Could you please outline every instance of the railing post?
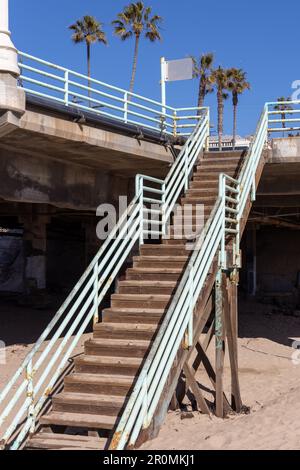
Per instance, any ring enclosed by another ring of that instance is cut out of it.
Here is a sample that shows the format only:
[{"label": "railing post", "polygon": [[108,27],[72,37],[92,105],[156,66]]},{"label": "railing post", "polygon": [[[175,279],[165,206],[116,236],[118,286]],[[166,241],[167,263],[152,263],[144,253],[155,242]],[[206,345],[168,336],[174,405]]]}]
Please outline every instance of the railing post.
[{"label": "railing post", "polygon": [[161,210],[162,214],[162,236],[163,238],[166,234],[167,232],[167,228],[166,211],[166,203],[166,186],[165,182],[162,186],[162,192],[163,190],[162,199],[162,206]]},{"label": "railing post", "polygon": [[224,361],[225,350],[224,349],[224,335],[223,312],[222,271],[220,268],[216,277],[215,290],[215,342],[216,340],[215,346],[216,350],[215,354],[216,366],[216,413],[217,417],[222,418],[224,417],[223,394],[223,383]]},{"label": "railing post", "polygon": [[27,391],[26,395],[30,400],[30,404],[28,408],[28,411],[27,418],[30,422],[30,434],[33,434],[35,430],[35,420],[34,399],[34,395],[33,378],[33,374],[32,359],[28,364],[26,368]]},{"label": "railing post", "polygon": [[124,121],[127,125],[128,121],[128,94],[127,90],[124,94]]},{"label": "railing post", "polygon": [[188,294],[187,298],[188,306],[188,317],[189,319],[187,328],[184,335],[183,346],[184,349],[188,350],[193,346],[194,332],[194,321],[193,317],[194,309],[193,303],[194,293],[194,267],[188,267],[189,272],[188,281]]},{"label": "railing post", "polygon": [[219,265],[221,269],[226,269],[226,233],[225,234],[226,224],[225,218],[226,216],[226,203],[225,182],[225,176],[224,174],[220,174],[219,179],[219,197],[221,197],[222,201],[222,215],[223,219],[222,224],[222,232],[221,247],[219,259]]},{"label": "railing post", "polygon": [[173,135],[175,139],[177,136],[177,122],[178,118],[177,115],[177,111],[175,110],[173,114]]},{"label": "railing post", "polygon": [[67,70],[65,70],[64,77],[64,103],[67,107],[69,104],[69,71]]},{"label": "railing post", "polygon": [[136,197],[138,197],[139,198],[140,210],[139,216],[140,220],[140,225],[139,223],[140,229],[140,238],[139,236],[140,245],[144,245],[144,194],[143,183],[143,179],[140,175],[136,175],[135,186]]},{"label": "railing post", "polygon": [[188,151],[185,156],[185,165],[184,163],[185,179],[184,189],[186,192],[189,188],[189,171],[188,173],[189,157]]},{"label": "railing post", "polygon": [[188,348],[190,348],[193,346],[194,332],[194,320],[193,316],[194,310],[193,304],[194,290],[194,266],[192,266],[189,276],[189,313],[190,317],[188,327]]},{"label": "railing post", "polygon": [[93,322],[94,326],[99,323],[99,291],[98,293],[99,287],[98,268],[98,260],[95,265],[93,270],[94,284],[94,313]]},{"label": "railing post", "polygon": [[236,206],[237,212],[237,221],[236,228],[237,232],[235,238],[235,242],[233,246],[233,251],[234,249],[233,255],[234,265],[238,268],[242,267],[241,266],[240,247],[240,222],[241,218],[240,209],[241,189],[241,185],[239,183],[237,187],[238,192],[237,197],[237,208]]},{"label": "railing post", "polygon": [[208,153],[210,146],[210,109],[208,108],[206,112],[207,112],[207,125],[206,123],[207,131],[207,135],[205,144],[205,148]]}]

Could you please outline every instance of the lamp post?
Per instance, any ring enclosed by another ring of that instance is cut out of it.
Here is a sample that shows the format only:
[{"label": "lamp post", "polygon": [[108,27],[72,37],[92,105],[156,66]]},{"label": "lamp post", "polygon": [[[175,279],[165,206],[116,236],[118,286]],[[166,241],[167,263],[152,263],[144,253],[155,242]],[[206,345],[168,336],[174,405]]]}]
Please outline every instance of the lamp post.
[{"label": "lamp post", "polygon": [[18,65],[18,53],[11,39],[11,35],[9,29],[9,0],[0,0],[0,110],[4,110],[8,112],[12,112],[16,115],[22,115],[25,110],[25,94],[23,90],[18,87],[17,80],[20,74],[20,71]]},{"label": "lamp post", "polygon": [[6,72],[11,73],[16,76],[20,74],[17,57],[17,51],[13,44],[11,39],[11,35],[9,29],[9,0],[0,0],[0,72]]}]

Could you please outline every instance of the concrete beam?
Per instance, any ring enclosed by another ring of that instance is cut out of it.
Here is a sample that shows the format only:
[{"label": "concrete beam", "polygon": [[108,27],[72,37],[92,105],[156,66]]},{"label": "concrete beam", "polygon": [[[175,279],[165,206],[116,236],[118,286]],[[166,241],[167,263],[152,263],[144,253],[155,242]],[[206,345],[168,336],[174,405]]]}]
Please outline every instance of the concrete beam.
[{"label": "concrete beam", "polygon": [[19,118],[17,118],[15,114],[14,115],[11,111],[7,111],[5,114],[0,117],[0,138],[1,138],[12,132],[19,127]]},{"label": "concrete beam", "polygon": [[20,129],[0,140],[0,146],[8,150],[38,157],[38,154],[44,157],[100,170],[106,173],[113,173],[122,176],[134,176],[138,173],[144,173],[154,176],[165,176],[168,172],[170,163],[175,159],[169,150],[161,145],[145,141],[139,141],[131,137],[104,130],[90,125],[77,123],[60,117],[47,114],[41,111],[26,111],[20,122]]}]

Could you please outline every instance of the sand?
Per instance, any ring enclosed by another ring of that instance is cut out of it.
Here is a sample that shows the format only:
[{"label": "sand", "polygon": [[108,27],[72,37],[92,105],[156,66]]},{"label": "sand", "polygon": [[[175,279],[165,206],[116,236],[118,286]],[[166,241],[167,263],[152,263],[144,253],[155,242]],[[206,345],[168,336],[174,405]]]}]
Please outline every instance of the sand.
[{"label": "sand", "polygon": [[[295,351],[291,346],[290,338],[300,338],[300,318],[271,313],[273,307],[259,304],[247,304],[242,306],[240,315],[239,348],[240,380],[243,403],[250,408],[250,415],[231,416],[224,421],[214,417],[210,419],[193,410],[191,419],[181,419],[182,412],[169,412],[158,438],[145,444],[141,449],[154,450],[192,450],[269,449],[300,449],[300,356],[298,365],[293,363],[292,356]],[[11,330],[7,324],[4,330],[8,345],[6,349],[6,365],[0,365],[0,390],[16,369],[30,349],[33,342],[29,335],[24,332],[24,325],[28,330],[28,324],[38,318],[35,330],[41,328],[46,321],[46,312],[27,312],[28,318],[24,313],[14,323],[14,332],[18,329],[17,342],[12,341],[14,334],[8,334]],[[198,381],[210,390],[211,386],[203,372],[197,374]],[[226,361],[225,378],[225,387],[229,391],[229,367]],[[185,404],[188,410],[192,410],[189,400],[185,399]],[[213,359],[213,347],[208,353]],[[213,395],[206,393],[206,397],[211,400]]]},{"label": "sand", "polygon": [[[191,419],[181,419],[182,412],[169,412],[158,438],[145,444],[142,449],[147,450],[262,450],[281,450],[300,449],[300,350],[298,365],[292,363],[292,354],[296,352],[291,346],[290,337],[300,338],[300,319],[282,315],[270,315],[271,307],[253,305],[248,306],[248,312],[240,316],[239,355],[241,392],[244,404],[250,408],[250,415],[231,416],[225,420],[220,420],[215,417],[211,420],[195,411]],[[209,386],[204,373],[197,374],[198,382]],[[227,380],[229,369],[227,365],[226,370]],[[190,408],[188,400],[185,400],[186,405]]]}]

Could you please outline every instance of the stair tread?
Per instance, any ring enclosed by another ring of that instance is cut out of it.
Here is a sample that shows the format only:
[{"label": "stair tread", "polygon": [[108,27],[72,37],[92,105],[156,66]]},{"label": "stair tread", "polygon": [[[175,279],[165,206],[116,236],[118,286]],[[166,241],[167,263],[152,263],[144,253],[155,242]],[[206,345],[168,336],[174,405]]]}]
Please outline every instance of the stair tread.
[{"label": "stair tread", "polygon": [[[176,281],[157,281],[137,280],[124,280],[119,283],[119,286],[125,286],[123,287],[130,286],[128,287],[137,286],[143,286],[148,287],[146,286],[161,287],[174,287],[178,284],[177,283]],[[182,245],[179,246],[182,248]],[[166,245],[163,246],[167,247]]]},{"label": "stair tread", "polygon": [[129,269],[132,271],[144,273],[180,273],[182,272],[182,268],[166,268],[154,267],[150,268],[142,267],[136,267]]},{"label": "stair tread", "polygon": [[184,261],[187,259],[188,255],[181,255],[177,256],[171,255],[159,255],[155,256],[147,255],[143,255],[141,256],[133,257],[133,260],[136,261],[142,260],[145,261],[174,261],[172,260],[179,261]]},{"label": "stair tread", "polygon": [[70,383],[71,382],[90,383],[98,384],[105,383],[116,383],[127,385],[131,385],[133,381],[135,376],[116,375],[102,374],[94,374],[78,373],[74,373],[64,379],[65,381]]},{"label": "stair tread", "polygon": [[124,404],[125,399],[124,396],[111,395],[99,394],[89,394],[74,392],[63,392],[53,398],[53,402],[76,403],[81,404],[94,405],[99,403],[108,402],[113,402],[120,405]]},{"label": "stair tread", "polygon": [[115,426],[116,418],[113,416],[102,415],[98,415],[79,413],[57,412],[51,412],[47,415],[43,416],[40,420],[41,424],[63,425],[73,427],[85,427],[96,429],[111,429]]},{"label": "stair tread", "polygon": [[74,449],[83,450],[104,450],[107,440],[102,438],[93,437],[76,435],[72,435],[51,433],[40,432],[35,435],[28,440],[27,448],[34,448],[41,449],[58,450],[69,449],[76,450]]},{"label": "stair tread", "polygon": [[162,300],[166,300],[170,299],[170,295],[158,294],[140,294],[136,293],[138,294],[113,294],[112,298],[116,300],[123,300],[121,299],[128,300],[137,300],[135,301],[144,300],[155,300],[153,301]]},{"label": "stair tread", "polygon": [[[165,248],[165,246],[161,244],[156,244],[158,245],[144,245],[142,246],[142,250],[153,249],[161,250]],[[180,249],[182,248],[181,245],[175,245],[173,246],[174,250],[176,249]],[[144,255],[147,256],[149,255]]]},{"label": "stair tread", "polygon": [[118,307],[114,307],[116,308],[105,309],[105,312],[110,313],[108,312],[115,313],[125,313],[123,314],[130,313],[136,313],[134,314],[146,313],[150,314],[152,313],[163,314],[165,311],[165,309],[161,309],[141,308],[131,308],[133,307],[128,308]]},{"label": "stair tread", "polygon": [[140,358],[130,357],[107,356],[96,356],[85,354],[75,359],[75,364],[79,364],[102,365],[127,365],[139,367],[144,359]]},{"label": "stair tread", "polygon": [[121,330],[128,331],[128,330],[132,331],[136,330],[137,331],[146,331],[155,332],[157,328],[155,325],[144,324],[116,323],[111,324],[109,323],[99,323],[94,326],[94,331],[97,331],[102,329],[109,330]]},{"label": "stair tread", "polygon": [[151,342],[150,340],[130,339],[121,339],[107,338],[103,338],[99,339],[95,338],[96,339],[91,339],[87,341],[88,344],[98,346],[96,345],[103,346],[110,346],[114,347],[118,346],[122,347],[127,346],[143,346],[148,347]]}]

